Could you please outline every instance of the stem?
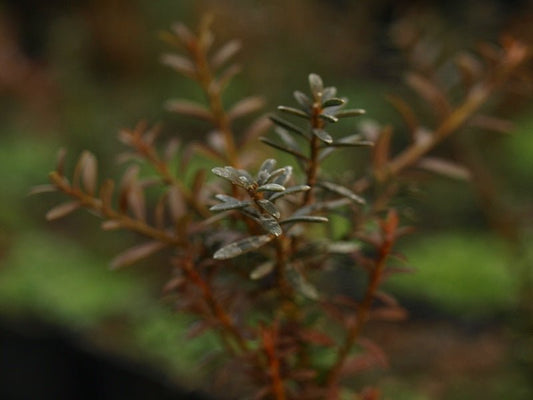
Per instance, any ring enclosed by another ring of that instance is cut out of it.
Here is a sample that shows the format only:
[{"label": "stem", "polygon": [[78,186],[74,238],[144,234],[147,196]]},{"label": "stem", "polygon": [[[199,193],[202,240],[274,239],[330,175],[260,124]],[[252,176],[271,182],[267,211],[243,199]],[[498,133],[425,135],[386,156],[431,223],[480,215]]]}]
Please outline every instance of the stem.
[{"label": "stem", "polygon": [[225,141],[227,161],[234,167],[238,167],[238,154],[235,143],[233,134],[228,116],[224,109],[221,97],[220,90],[211,70],[207,58],[206,52],[197,42],[190,50],[194,59],[197,70],[197,75],[199,83],[207,99],[211,111],[213,115],[214,124],[223,135]]},{"label": "stem", "polygon": [[276,400],[285,400],[286,398],[285,391],[280,372],[280,362],[276,352],[277,324],[270,329],[262,328],[261,332],[263,347],[267,357],[268,366],[270,374],[272,390]]},{"label": "stem", "polygon": [[336,361],[329,373],[327,380],[327,384],[331,392],[337,384],[339,380],[341,371],[343,366],[363,328],[368,321],[370,314],[370,310],[377,290],[382,279],[383,272],[394,242],[394,236],[390,234],[386,234],[379,251],[378,257],[372,270],[369,279],[369,283],[367,287],[363,298],[357,310],[355,323],[349,330],[345,339],[338,351]]},{"label": "stem", "polygon": [[312,133],[312,129],[322,129],[324,126],[324,121],[319,116],[322,111],[320,102],[314,102],[311,117],[311,133],[312,135],[310,143],[310,155],[306,173],[307,175],[307,185],[311,187],[311,189],[305,192],[303,206],[311,204],[313,200],[313,189],[316,184],[319,164],[318,159],[320,142],[317,136]]}]

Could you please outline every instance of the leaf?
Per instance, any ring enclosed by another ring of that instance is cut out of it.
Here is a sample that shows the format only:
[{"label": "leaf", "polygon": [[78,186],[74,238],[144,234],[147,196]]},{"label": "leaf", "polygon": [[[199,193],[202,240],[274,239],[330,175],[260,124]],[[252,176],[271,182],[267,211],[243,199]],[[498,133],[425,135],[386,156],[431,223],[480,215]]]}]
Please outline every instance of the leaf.
[{"label": "leaf", "polygon": [[190,31],[188,27],[186,27],[183,23],[179,22],[179,23],[174,24],[171,29],[185,46],[190,46],[196,39],[195,35]]},{"label": "leaf", "polygon": [[235,168],[230,166],[224,167],[216,167],[211,170],[214,174],[218,176],[228,180],[234,184],[245,188],[253,184],[253,180],[249,173],[243,170],[239,170]]},{"label": "leaf", "polygon": [[267,138],[263,137],[259,138],[259,140],[265,144],[269,146],[274,148],[292,155],[302,160],[307,161],[308,159],[306,156],[299,152],[293,149],[276,143]]},{"label": "leaf", "polygon": [[312,73],[308,75],[309,86],[313,95],[316,100],[319,100],[322,96],[324,88],[323,86],[323,82],[321,78],[318,74]]},{"label": "leaf", "polygon": [[146,204],[145,199],[144,192],[142,188],[139,184],[133,184],[127,192],[127,202],[129,208],[137,219],[142,221],[146,221]]},{"label": "leaf", "polygon": [[283,232],[281,227],[275,218],[271,216],[259,216],[258,221],[264,229],[274,236],[280,236]]},{"label": "leaf", "polygon": [[104,211],[105,212],[112,209],[112,202],[113,192],[115,184],[113,180],[107,178],[101,186],[99,192],[99,197],[102,202],[102,207]]},{"label": "leaf", "polygon": [[187,213],[187,208],[182,194],[179,188],[175,186],[171,186],[168,190],[168,200],[167,198],[171,218],[173,222],[177,221]]},{"label": "leaf", "polygon": [[335,345],[335,341],[328,335],[324,333],[314,329],[299,329],[298,334],[303,341],[307,343],[310,343],[321,346],[330,347]]},{"label": "leaf", "polygon": [[199,119],[204,120],[211,122],[213,119],[211,112],[202,105],[191,101],[179,99],[177,100],[171,100],[166,103],[166,109],[170,111],[185,115]]},{"label": "leaf", "polygon": [[274,204],[270,201],[266,199],[258,199],[257,203],[264,211],[270,215],[271,215],[276,218],[280,218],[280,212]]},{"label": "leaf", "polygon": [[338,118],[332,115],[326,113],[322,113],[318,116],[328,122],[333,123],[334,123],[338,122]]},{"label": "leaf", "polygon": [[294,90],[293,95],[295,99],[304,109],[308,109],[312,106],[312,102],[307,95],[300,91],[295,91]]},{"label": "leaf", "polygon": [[81,176],[81,180],[85,189],[88,194],[92,196],[95,192],[97,184],[97,174],[98,176],[97,167],[97,162],[96,158],[92,153],[88,152],[83,152],[81,161],[82,163]]},{"label": "leaf", "polygon": [[233,258],[245,253],[255,250],[263,246],[273,240],[274,236],[269,234],[254,236],[245,238],[236,242],[234,242],[225,246],[220,249],[214,254],[213,258],[220,260],[223,260]]},{"label": "leaf", "polygon": [[327,245],[327,251],[330,253],[348,254],[353,253],[360,250],[361,246],[359,243],[350,242],[344,241],[337,241],[339,242],[335,242],[329,243]]},{"label": "leaf", "polygon": [[361,204],[365,204],[365,200],[346,187],[329,182],[320,182],[319,185],[325,189],[329,191],[333,192],[349,199],[356,203]]},{"label": "leaf", "polygon": [[240,209],[248,206],[252,203],[249,201],[230,201],[218,204],[217,204],[209,208],[210,211],[227,211],[231,210]]},{"label": "leaf", "polygon": [[407,126],[412,137],[420,126],[420,124],[414,112],[407,102],[401,98],[393,95],[390,95],[385,98],[398,112]]},{"label": "leaf", "polygon": [[445,118],[451,111],[450,103],[443,92],[436,84],[420,74],[414,73],[408,73],[406,80],[408,85],[426,102],[431,105],[434,112],[439,118]]},{"label": "leaf", "polygon": [[301,222],[314,223],[319,223],[328,222],[328,218],[320,216],[316,216],[302,215],[304,216],[300,216],[290,217],[280,221],[280,224],[284,224]]},{"label": "leaf", "polygon": [[231,40],[222,46],[214,55],[211,61],[213,68],[217,69],[224,65],[230,59],[241,49],[242,45],[239,40]]},{"label": "leaf", "polygon": [[28,196],[44,193],[53,192],[57,191],[57,188],[53,185],[48,184],[45,184],[41,185],[37,185],[31,188],[29,192],[28,191]]},{"label": "leaf", "polygon": [[188,59],[180,55],[174,54],[164,54],[161,58],[161,62],[187,77],[192,78],[196,77],[196,70],[194,64]]},{"label": "leaf", "polygon": [[323,97],[322,95],[323,100],[327,100],[336,96],[337,92],[337,88],[332,86],[330,87],[328,87],[324,88],[323,93]]},{"label": "leaf", "polygon": [[373,153],[373,159],[372,161],[374,170],[379,170],[386,165],[389,159],[390,153],[390,147],[393,130],[390,126],[387,126],[381,130],[377,139],[374,146]]},{"label": "leaf", "polygon": [[331,107],[335,107],[344,105],[347,102],[343,99],[339,98],[330,98],[324,101],[323,100],[322,107],[324,108]]},{"label": "leaf", "polygon": [[310,119],[310,115],[306,112],[302,111],[302,110],[290,107],[283,106],[279,106],[276,108],[280,111],[293,115],[306,119]]},{"label": "leaf", "polygon": [[232,120],[246,115],[254,112],[260,109],[264,106],[265,102],[261,97],[257,96],[251,96],[253,97],[248,97],[241,100],[234,105],[228,113],[228,118]]},{"label": "leaf", "polygon": [[276,171],[272,172],[271,176],[276,176],[272,183],[275,183],[281,185],[285,185],[289,180],[291,178],[293,169],[292,166],[286,166]]},{"label": "leaf", "polygon": [[334,115],[337,119],[351,117],[359,116],[364,114],[367,112],[363,109],[350,109],[346,110],[343,110],[335,113]]},{"label": "leaf", "polygon": [[215,90],[221,92],[228,84],[234,76],[241,72],[241,66],[234,64],[232,64],[224,70],[216,81],[213,81],[213,87],[210,87],[210,90]]},{"label": "leaf", "polygon": [[269,200],[273,201],[284,196],[296,193],[301,192],[307,191],[311,189],[311,187],[307,185],[297,185],[287,188],[285,191],[278,193],[273,194],[269,199]]},{"label": "leaf", "polygon": [[64,176],[64,168],[66,156],[67,152],[65,148],[60,148],[57,154],[56,159],[56,170],[59,176]]},{"label": "leaf", "polygon": [[275,183],[268,183],[258,187],[257,190],[259,192],[269,191],[274,192],[282,192],[286,190],[287,189],[283,186]]},{"label": "leaf", "polygon": [[453,179],[464,180],[469,181],[472,177],[471,172],[465,167],[461,165],[448,160],[446,160],[434,157],[426,157],[419,160],[416,166],[425,170],[445,176]]},{"label": "leaf", "polygon": [[287,275],[289,279],[294,286],[301,294],[310,299],[314,300],[318,300],[320,296],[317,289],[294,267],[287,270],[288,274]]},{"label": "leaf", "polygon": [[297,126],[275,115],[270,115],[269,117],[272,122],[281,127],[298,134],[307,139],[308,139],[308,135],[304,130]]},{"label": "leaf", "polygon": [[101,223],[101,229],[105,231],[109,231],[113,230],[120,229],[122,228],[122,224],[119,221],[115,220],[107,220]]},{"label": "leaf", "polygon": [[252,270],[249,276],[251,280],[257,280],[262,278],[269,274],[273,271],[275,266],[275,262],[273,261],[266,261],[258,266]]},{"label": "leaf", "polygon": [[61,205],[56,206],[47,212],[45,218],[50,221],[61,218],[67,215],[80,208],[81,204],[77,201],[71,201],[73,202],[68,202],[60,204]]},{"label": "leaf", "polygon": [[111,265],[111,269],[115,269],[123,267],[128,266],[136,262],[153,254],[167,246],[167,244],[159,241],[151,241],[143,244],[132,247],[121,253],[112,260]]},{"label": "leaf", "polygon": [[315,136],[316,136],[322,141],[329,144],[333,142],[333,138],[325,130],[321,129],[313,129],[312,131]]}]

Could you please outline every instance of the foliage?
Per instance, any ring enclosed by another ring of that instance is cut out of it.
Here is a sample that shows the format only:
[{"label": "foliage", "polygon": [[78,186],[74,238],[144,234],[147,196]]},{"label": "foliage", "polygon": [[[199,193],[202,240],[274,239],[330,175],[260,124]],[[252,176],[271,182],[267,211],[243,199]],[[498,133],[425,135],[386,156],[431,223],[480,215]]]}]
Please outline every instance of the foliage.
[{"label": "foliage", "polygon": [[[387,367],[388,361],[380,347],[364,334],[364,325],[373,320],[395,321],[404,318],[405,310],[380,286],[394,274],[406,271],[402,256],[395,249],[397,239],[411,231],[405,226],[401,208],[391,206],[412,172],[428,171],[460,179],[469,179],[473,172],[449,160],[428,156],[441,143],[464,128],[474,126],[498,128],[503,125],[486,114],[495,93],[516,79],[528,51],[521,43],[507,38],[500,46],[482,46],[479,55],[462,54],[456,59],[457,71],[451,78],[436,73],[439,66],[416,62],[406,81],[429,108],[431,118],[421,118],[406,101],[398,97],[389,98],[404,120],[410,134],[404,148],[397,152],[392,145],[393,127],[375,125],[356,134],[340,135],[332,127],[364,113],[363,109],[346,107],[348,100],[338,95],[335,87],[325,86],[321,77],[313,73],[308,76],[309,92],[294,91],[295,105],[281,106],[270,117],[249,118],[263,107],[263,100],[253,95],[225,108],[222,98],[228,85],[241,68],[231,62],[241,45],[233,40],[215,50],[209,18],[204,18],[195,34],[184,25],[176,23],[164,38],[181,52],[164,55],[161,61],[200,86],[206,98],[205,104],[179,98],[167,102],[168,110],[208,123],[211,129],[203,141],[185,144],[173,139],[160,150],[156,145],[159,128],[140,123],[135,129],[120,131],[119,138],[129,149],[119,158],[130,165],[118,185],[109,179],[99,182],[97,158],[89,152],[82,152],[69,179],[65,170],[65,152],[60,153],[56,170],[50,174],[51,184],[36,188],[34,192],[61,191],[71,199],[49,210],[47,218],[54,221],[84,207],[103,219],[103,230],[126,229],[144,236],[148,240],[119,254],[112,262],[112,268],[122,268],[168,248],[174,272],[164,291],[175,298],[175,308],[197,318],[189,330],[192,338],[210,330],[217,333],[223,345],[226,364],[220,367],[220,376],[239,384],[241,397],[284,399],[338,399],[349,391],[348,379],[369,369]],[[343,150],[357,155],[370,151],[370,162],[357,178],[342,182],[340,174],[330,177],[320,168],[324,160]],[[366,273],[359,290],[344,296],[328,287],[325,276],[346,266]],[[278,167],[275,157],[262,161],[255,145],[258,136],[263,143],[294,159],[294,165]],[[358,393],[361,399],[378,399],[380,390],[368,386]],[[211,177],[197,161],[199,157],[215,164]],[[152,167],[151,177],[141,176],[140,164]],[[273,124],[275,136],[260,137]],[[346,229],[336,229],[341,218]]]}]

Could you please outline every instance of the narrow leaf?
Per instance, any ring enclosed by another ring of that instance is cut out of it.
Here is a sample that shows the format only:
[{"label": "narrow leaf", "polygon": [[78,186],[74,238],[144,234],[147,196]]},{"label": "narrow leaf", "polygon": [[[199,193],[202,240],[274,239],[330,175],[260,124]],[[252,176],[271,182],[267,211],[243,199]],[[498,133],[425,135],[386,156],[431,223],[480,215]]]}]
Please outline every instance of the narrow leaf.
[{"label": "narrow leaf", "polygon": [[213,67],[216,69],[220,68],[223,65],[230,59],[240,50],[242,46],[240,40],[231,40],[221,47],[214,55],[211,62]]},{"label": "narrow leaf", "polygon": [[188,59],[180,55],[174,54],[164,54],[161,58],[161,62],[166,65],[172,68],[176,71],[188,77],[193,78],[196,76],[196,71],[193,63]]},{"label": "narrow leaf", "polygon": [[180,23],[177,23],[172,26],[172,30],[184,45],[188,47],[192,42],[196,41],[196,38],[194,34],[190,31],[188,27],[183,24],[184,23],[178,22]]},{"label": "narrow leaf", "polygon": [[28,193],[29,196],[43,193],[54,192],[58,189],[54,186],[49,184],[42,184],[44,185],[39,185],[32,187]]},{"label": "narrow leaf", "polygon": [[145,199],[144,192],[142,188],[139,184],[133,184],[129,189],[127,193],[127,202],[129,208],[137,219],[142,221],[146,221],[146,204]]},{"label": "narrow leaf", "polygon": [[58,152],[56,158],[56,169],[57,173],[61,176],[64,176],[64,164],[65,166],[66,153],[67,153],[65,148],[61,148]]},{"label": "narrow leaf", "polygon": [[282,192],[286,190],[287,189],[283,186],[275,183],[269,183],[262,185],[257,188],[257,191],[261,192],[265,191],[278,192]]},{"label": "narrow leaf", "polygon": [[276,143],[264,137],[262,137],[258,139],[265,144],[269,146],[274,148],[292,155],[302,160],[307,161],[308,159],[306,156],[299,152],[295,150]]},{"label": "narrow leaf", "polygon": [[327,100],[336,96],[337,92],[337,88],[332,86],[330,87],[328,87],[324,88],[323,93],[323,97],[322,95],[323,100]]},{"label": "narrow leaf", "polygon": [[363,109],[350,109],[346,110],[343,110],[335,113],[334,115],[337,119],[351,117],[359,116],[364,114],[367,112]]},{"label": "narrow leaf", "polygon": [[271,216],[260,216],[258,220],[262,227],[271,234],[277,237],[281,235],[282,233],[282,229],[281,227],[275,218]]},{"label": "narrow leaf", "polygon": [[243,99],[235,104],[228,113],[228,118],[232,120],[246,115],[254,112],[260,109],[264,106],[265,102],[262,98],[257,96],[249,97]]},{"label": "narrow leaf", "polygon": [[356,203],[361,204],[365,204],[365,200],[361,197],[356,194],[349,189],[343,186],[338,185],[331,182],[320,182],[319,185],[325,189],[329,191],[333,192],[349,199]]},{"label": "narrow leaf", "polygon": [[390,148],[392,135],[393,131],[391,127],[387,126],[380,131],[377,139],[374,146],[373,153],[373,159],[372,161],[374,170],[379,170],[386,165],[389,159],[390,155]]},{"label": "narrow leaf", "polygon": [[312,102],[307,95],[300,91],[294,91],[293,95],[295,99],[300,105],[306,109],[310,108],[312,104]]},{"label": "narrow leaf", "polygon": [[266,234],[264,235],[248,237],[233,243],[227,245],[218,250],[214,255],[213,258],[220,260],[228,259],[236,257],[240,255],[257,249],[261,247],[271,241],[275,237],[272,235]]},{"label": "narrow leaf", "polygon": [[420,159],[416,166],[425,170],[445,176],[453,179],[466,180],[471,180],[471,172],[465,167],[451,161],[438,158],[434,157],[426,157],[421,159]]},{"label": "narrow leaf", "polygon": [[187,208],[182,194],[179,188],[175,186],[171,186],[168,191],[168,204],[171,218],[173,222],[177,221],[187,213]]},{"label": "narrow leaf", "polygon": [[171,100],[166,103],[167,110],[199,119],[210,121],[213,119],[211,112],[203,106],[197,103],[186,100]]},{"label": "narrow leaf", "polygon": [[270,201],[266,199],[261,199],[257,201],[258,205],[266,212],[276,218],[280,218],[280,212],[274,204]]},{"label": "narrow leaf", "polygon": [[325,130],[321,129],[313,129],[313,134],[319,138],[322,141],[328,144],[333,142],[333,138]]},{"label": "narrow leaf", "polygon": [[69,214],[78,209],[82,205],[77,201],[63,203],[53,208],[46,213],[46,220],[50,221],[61,218]]},{"label": "narrow leaf", "polygon": [[308,76],[309,85],[312,93],[316,100],[320,99],[322,95],[324,89],[323,84],[323,82],[321,78],[318,74],[312,73]]},{"label": "narrow leaf", "polygon": [[149,256],[166,247],[166,243],[163,243],[159,241],[151,241],[146,243],[130,248],[117,256],[112,260],[111,265],[111,269],[115,269],[127,266],[132,264],[140,260]]},{"label": "narrow leaf", "polygon": [[308,138],[308,136],[306,132],[301,128],[275,115],[270,115],[269,117],[272,122],[281,127],[298,134],[304,137],[304,138]]},{"label": "narrow leaf", "polygon": [[322,113],[318,116],[328,122],[333,123],[334,123],[338,122],[338,118],[332,115],[326,113]]},{"label": "narrow leaf", "polygon": [[249,201],[232,201],[228,202],[217,204],[209,208],[210,211],[225,211],[239,209],[249,206],[252,203]]},{"label": "narrow leaf", "polygon": [[102,221],[101,228],[102,230],[107,231],[116,230],[122,228],[122,226],[120,222],[116,220],[107,220],[103,222]]},{"label": "narrow leaf", "polygon": [[288,277],[294,286],[301,294],[310,299],[314,300],[318,300],[320,296],[316,287],[311,284],[296,268],[290,268],[288,271]]},{"label": "narrow leaf", "polygon": [[269,200],[273,201],[284,196],[296,193],[301,192],[307,191],[311,189],[311,187],[307,185],[297,185],[287,188],[285,191],[278,193],[273,194],[269,199]]},{"label": "narrow leaf", "polygon": [[280,224],[284,224],[301,222],[314,223],[319,223],[328,222],[328,218],[320,216],[312,216],[306,215],[308,216],[300,216],[290,217],[280,221]]},{"label": "narrow leaf", "polygon": [[113,180],[109,179],[107,179],[101,186],[99,192],[99,197],[102,202],[102,206],[105,213],[108,210],[112,209],[112,201],[114,186],[115,185]]},{"label": "narrow leaf", "polygon": [[95,192],[97,184],[97,180],[98,170],[96,157],[92,153],[88,152],[84,152],[82,156],[83,157],[82,161],[81,180],[85,189],[88,194],[92,196]]},{"label": "narrow leaf", "polygon": [[302,110],[290,107],[283,106],[279,106],[276,108],[280,111],[293,115],[306,119],[310,119],[310,115],[306,112],[302,111]]},{"label": "narrow leaf", "polygon": [[347,102],[343,99],[339,98],[329,98],[322,103],[322,107],[325,108],[330,107],[341,106],[345,104]]},{"label": "narrow leaf", "polygon": [[254,268],[252,271],[249,276],[251,280],[257,280],[262,278],[271,273],[274,269],[275,263],[272,261],[267,261]]}]

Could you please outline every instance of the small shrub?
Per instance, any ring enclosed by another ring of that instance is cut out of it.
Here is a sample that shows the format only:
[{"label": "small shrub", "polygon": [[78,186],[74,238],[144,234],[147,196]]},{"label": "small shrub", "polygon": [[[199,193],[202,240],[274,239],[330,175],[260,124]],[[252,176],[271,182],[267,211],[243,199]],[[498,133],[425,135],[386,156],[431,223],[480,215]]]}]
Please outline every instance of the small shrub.
[{"label": "small shrub", "polygon": [[[98,182],[96,157],[87,151],[81,154],[71,175],[65,172],[65,154],[61,152],[56,170],[50,174],[51,185],[39,187],[36,191],[60,191],[71,199],[48,211],[47,218],[53,221],[83,207],[103,219],[103,230],[132,230],[147,240],[119,254],[110,265],[120,269],[166,248],[173,250],[169,261],[175,269],[163,291],[174,296],[178,309],[197,318],[189,333],[191,338],[209,330],[217,333],[225,350],[225,363],[219,374],[240,384],[240,398],[303,399],[336,399],[353,390],[363,399],[378,399],[380,390],[371,387],[355,388],[349,379],[364,371],[387,366],[387,357],[376,343],[364,335],[364,326],[371,320],[400,321],[407,314],[394,297],[381,289],[382,282],[406,270],[395,245],[400,236],[410,233],[395,198],[409,177],[405,171],[429,171],[463,179],[470,173],[453,162],[428,155],[441,143],[467,126],[488,122],[486,106],[514,75],[528,54],[523,44],[508,38],[500,46],[484,46],[476,57],[465,53],[456,58],[457,72],[450,81],[442,81],[425,66],[423,71],[412,70],[408,75],[408,84],[431,109],[434,123],[423,125],[406,100],[391,96],[390,100],[404,119],[410,135],[403,149],[392,150],[393,127],[377,125],[355,134],[340,135],[329,128],[366,113],[362,108],[347,106],[348,100],[312,72],[308,77],[309,89],[294,92],[294,104],[278,107],[275,113],[254,120],[241,131],[235,132],[234,121],[257,113],[264,104],[260,97],[244,98],[226,110],[220,98],[240,68],[231,61],[241,45],[235,40],[213,50],[214,40],[206,17],[196,33],[179,23],[164,37],[181,52],[164,55],[163,62],[199,85],[205,95],[205,104],[179,99],[167,102],[168,110],[206,122],[210,130],[203,141],[184,144],[174,139],[161,148],[157,144],[158,129],[142,123],[131,130],[120,131],[119,139],[129,150],[120,157],[131,164],[117,185],[110,179]],[[346,174],[322,171],[321,166],[326,157],[334,157],[342,151],[357,157],[370,154],[366,170],[346,181]],[[361,270],[366,277],[353,284],[354,293],[339,294],[325,278],[340,269]],[[261,160],[257,139],[295,162],[280,166],[275,157]],[[147,206],[154,185],[162,186],[153,205]],[[141,177],[139,163],[151,166],[150,177]],[[218,164],[208,172],[205,164]]]}]

